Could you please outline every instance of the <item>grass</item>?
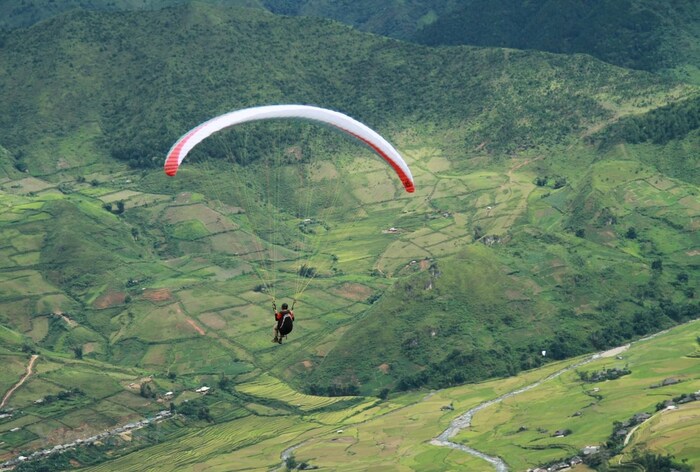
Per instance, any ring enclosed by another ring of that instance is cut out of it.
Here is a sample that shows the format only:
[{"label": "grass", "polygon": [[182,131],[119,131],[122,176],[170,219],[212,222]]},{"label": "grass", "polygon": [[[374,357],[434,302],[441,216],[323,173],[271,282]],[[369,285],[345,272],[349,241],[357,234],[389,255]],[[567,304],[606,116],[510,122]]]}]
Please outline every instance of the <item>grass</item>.
[{"label": "grass", "polygon": [[[679,329],[650,341],[637,343],[628,351],[622,354],[623,359],[606,358],[595,361],[579,369],[588,371],[627,366],[633,373],[617,380],[594,384],[582,384],[575,372],[567,373],[553,381],[482,411],[474,419],[472,428],[456,439],[480,450],[510,459],[509,463],[517,469],[532,467],[577,452],[583,445],[603,443],[611,434],[613,421],[624,421],[639,412],[653,413],[657,403],[686,391],[695,391],[700,385],[693,372],[697,369],[697,360],[685,357],[698,334],[697,321],[683,330]],[[686,379],[687,383],[655,390],[648,388],[670,376]],[[680,437],[675,451],[680,453],[692,443],[691,437]],[[572,429],[572,434],[563,438],[552,438],[553,430]],[[600,401],[590,394],[593,388],[599,388]],[[522,425],[528,429],[523,432],[516,432]],[[648,346],[649,342],[654,344],[653,355]],[[685,425],[681,424],[677,428],[684,430]],[[577,412],[581,412],[581,416],[573,416]]]},{"label": "grass", "polygon": [[[697,135],[664,146],[624,145],[602,153],[568,135],[562,142],[553,126],[603,125],[608,116],[602,105],[621,113],[640,113],[652,103],[640,104],[647,96],[661,104],[687,89],[578,57],[569,58],[500,50],[418,50],[305,19],[312,42],[294,41],[293,54],[284,53],[291,23],[249,12],[220,13],[196,7],[130,17],[132,23],[78,14],[57,20],[51,41],[64,28],[76,32],[60,69],[45,61],[66,51],[33,47],[42,35],[8,34],[0,61],[16,80],[0,90],[11,90],[2,138],[16,148],[0,157],[10,169],[20,150],[30,157],[35,177],[9,172],[0,197],[0,277],[1,347],[9,353],[24,344],[42,351],[41,372],[18,391],[11,404],[25,407],[44,394],[76,384],[86,391],[86,401],[47,408],[35,434],[59,431],[62,415],[74,430],[94,412],[95,424],[103,425],[160,407],[125,387],[121,376],[176,375],[167,388],[180,390],[223,373],[236,378],[237,387],[260,403],[253,413],[263,415],[279,409],[261,403],[279,399],[294,413],[272,424],[238,418],[242,441],[236,442],[233,424],[215,426],[225,432],[194,440],[188,466],[200,460],[220,469],[234,456],[250,467],[279,463],[278,436],[291,444],[321,429],[329,437],[307,444],[314,458],[337,467],[354,459],[360,468],[480,468],[459,452],[436,450],[426,442],[453,418],[435,403],[367,400],[358,405],[300,393],[311,384],[358,386],[373,395],[418,372],[434,373],[451,351],[509,360],[512,371],[535,364],[540,346],[571,334],[574,354],[592,348],[587,336],[606,319],[631,320],[636,311],[660,306],[662,301],[695,303],[686,293],[697,284],[697,186],[692,167]],[[144,158],[161,154],[169,135],[223,107],[234,107],[255,88],[259,99],[285,97],[275,76],[297,68],[320,78],[321,87],[290,81],[291,98],[354,110],[402,145],[417,177],[417,193],[405,194],[385,164],[369,158],[370,151],[336,143],[335,137],[305,126],[260,127],[243,133],[231,133],[205,152],[213,156],[227,144],[244,142],[246,157],[284,148],[279,176],[286,186],[301,176],[310,178],[272,211],[257,204],[242,213],[239,207],[266,186],[258,165],[241,168],[206,157],[169,180],[159,170],[129,171],[106,156],[116,143],[133,143]],[[259,291],[271,258],[277,263],[276,297],[287,300],[297,291],[295,271],[308,254],[320,274],[300,297],[296,330],[282,346],[271,344],[270,294]],[[507,436],[513,425],[489,430],[478,422],[465,441],[483,441],[512,454],[505,441],[522,437],[537,444],[554,445],[550,438],[524,434]],[[187,50],[201,53],[196,73],[191,75],[180,43],[163,45],[153,31],[186,21]],[[270,25],[267,64],[286,64],[270,73],[243,67],[261,46],[246,34],[262,24]],[[562,417],[588,400],[571,377],[561,377],[550,392],[571,403],[554,411]],[[523,396],[547,430],[559,423],[534,391]],[[462,409],[502,390],[494,384],[479,384],[456,403]],[[500,421],[530,421],[515,400],[493,414]],[[326,56],[334,47],[318,46],[318,34],[335,44],[353,41],[348,60]],[[593,439],[606,432],[604,414],[569,439]],[[222,45],[235,42],[234,55],[211,51],[212,40],[203,41],[196,28],[205,28]],[[24,122],[22,95],[36,100],[44,118]],[[171,104],[205,89],[203,100],[174,114]],[[324,220],[311,226],[317,237],[301,236],[298,224],[309,213]],[[535,177],[566,176],[564,188],[536,187]],[[414,317],[415,339],[406,339],[402,315]],[[104,203],[124,201],[127,207],[121,216],[105,210]],[[104,64],[78,82],[70,70]],[[558,450],[525,453],[520,461],[553,456]],[[104,49],[94,49],[92,35],[94,29],[104,32]],[[326,198],[336,183],[343,189],[335,207]],[[380,66],[360,75],[349,67],[371,62]],[[78,325],[67,325],[47,314],[63,311]],[[145,59],[142,71],[125,65],[131,55]],[[331,432],[334,421],[350,427],[346,436]],[[84,363],[73,360],[77,345],[86,348]],[[606,396],[613,408],[624,408],[622,397]],[[649,269],[655,259],[664,260],[661,275]],[[3,386],[22,368],[12,362]],[[640,232],[636,240],[623,237],[630,225]],[[132,89],[132,74],[141,74],[142,88]],[[277,233],[260,236],[273,218]],[[307,194],[316,200],[297,213]],[[652,286],[656,299],[637,295]],[[91,100],[76,101],[77,86]],[[26,140],[40,128],[44,140]],[[363,97],[347,96],[347,90],[363,90]],[[236,181],[223,168],[242,171]],[[211,409],[225,416],[224,401]],[[401,86],[383,79],[402,76]],[[231,21],[210,22],[219,13]],[[260,437],[245,429],[263,427]],[[483,235],[502,238],[491,245]]]},{"label": "grass", "polygon": [[[183,432],[176,441],[153,446],[86,470],[141,470],[157,463],[160,467],[189,468],[196,464],[215,470],[234,470],[278,464],[280,450],[293,445],[299,446],[294,453],[296,458],[324,468],[350,467],[354,470],[441,470],[464,467],[474,470],[490,470],[484,463],[461,452],[429,445],[429,441],[443,431],[456,416],[476,405],[541,379],[573,363],[576,359],[557,363],[513,377],[430,392],[416,392],[393,397],[383,402],[372,400],[345,406],[345,399],[318,397],[298,393],[268,374],[257,375],[251,380],[236,384],[237,391],[258,399],[262,404],[249,406],[258,416],[249,416]],[[697,322],[634,345],[622,354],[623,360],[612,357],[596,360],[578,369],[596,370],[621,364],[628,365],[633,373],[617,380],[595,385],[581,385],[575,372],[569,372],[528,391],[483,410],[474,417],[472,426],[454,439],[503,458],[510,466],[518,469],[575,452],[584,445],[600,443],[611,434],[612,421],[626,419],[634,413],[652,408],[661,396],[665,398],[699,388],[695,375],[697,359],[684,356],[696,350]],[[674,454],[695,464],[693,415],[671,417],[665,413],[655,417],[637,431],[629,448],[642,441],[654,451]],[[61,422],[76,425],[89,418],[106,427],[113,422],[130,418],[148,406],[148,400],[122,392],[107,397],[92,408],[99,411],[101,420],[76,410]],[[33,435],[47,435],[56,425],[45,419],[43,427],[29,416],[21,418]],[[670,375],[679,376],[688,380],[662,390],[649,390],[648,386]],[[551,430],[569,427],[575,432],[565,438],[551,438]],[[264,405],[270,400],[287,405],[295,413]],[[602,398],[598,400],[585,393],[596,385]],[[679,412],[693,413],[695,404],[687,404]],[[219,409],[214,403],[211,411],[230,412],[230,408]],[[657,428],[664,428],[664,435],[656,435]],[[528,426],[524,432],[515,432],[523,425]],[[581,416],[571,417],[575,411],[584,412]],[[536,428],[548,429],[548,433],[539,433]],[[441,409],[450,404],[455,410]]]},{"label": "grass", "polygon": [[[628,451],[636,447],[650,449],[659,454],[672,455],[685,461],[693,470],[700,466],[700,452],[694,439],[700,425],[700,404],[696,403],[681,405],[677,410],[663,410],[641,425],[635,432],[629,445],[625,450]],[[621,459],[622,463],[630,456],[626,453]]]},{"label": "grass", "polygon": [[254,381],[236,385],[236,390],[255,397],[270,398],[286,403],[294,408],[298,408],[303,411],[311,411],[330,406],[335,403],[350,400],[355,400],[355,397],[324,397],[300,394],[275,378],[266,374],[261,374]]}]

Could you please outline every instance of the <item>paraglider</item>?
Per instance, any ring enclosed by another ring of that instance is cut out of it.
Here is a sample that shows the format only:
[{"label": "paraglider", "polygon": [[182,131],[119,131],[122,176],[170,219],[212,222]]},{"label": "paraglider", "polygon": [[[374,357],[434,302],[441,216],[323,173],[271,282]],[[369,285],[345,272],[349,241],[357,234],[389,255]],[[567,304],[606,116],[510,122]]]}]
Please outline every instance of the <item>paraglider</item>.
[{"label": "paraglider", "polygon": [[342,113],[322,108],[305,105],[271,105],[242,109],[227,113],[211,119],[197,126],[181,137],[172,147],[168,153],[164,167],[165,173],[170,176],[174,176],[185,157],[197,144],[218,131],[247,122],[263,120],[291,118],[311,120],[329,124],[358,139],[366,144],[394,169],[407,192],[414,192],[415,188],[413,179],[410,169],[399,153],[386,139],[370,128],[356,120]]},{"label": "paraglider", "polygon": [[274,337],[272,342],[282,344],[282,339],[288,335],[293,330],[294,314],[289,308],[287,303],[282,303],[280,311],[277,311],[276,303],[273,300],[273,309],[275,318]]},{"label": "paraglider", "polygon": [[[397,150],[385,139],[375,131],[356,120],[340,112],[312,106],[291,104],[262,106],[236,110],[213,118],[195,127],[178,139],[168,152],[164,165],[165,173],[169,176],[175,176],[182,162],[195,147],[204,140],[220,131],[246,123],[263,120],[284,119],[298,119],[314,121],[329,125],[343,132],[367,146],[391,167],[401,182],[405,191],[410,193],[415,191],[413,177],[407,164]],[[303,264],[299,272],[301,281],[295,294],[291,310],[286,302],[278,312],[275,302],[274,280],[268,283],[264,278],[267,270],[261,267],[268,263],[262,244],[254,253],[260,254],[260,268],[256,270],[272,300],[275,321],[273,342],[281,344],[283,339],[293,330],[294,314],[292,310],[298,297],[317,272]],[[275,248],[282,239],[269,237],[282,230],[281,225],[274,224],[264,232],[267,236],[270,247]],[[269,259],[270,272],[274,273],[276,258],[273,254]],[[316,219],[307,218],[302,220],[304,228],[317,220]],[[315,251],[319,251],[319,244],[314,244]],[[305,233],[314,234],[314,229],[308,230]],[[269,189],[270,194],[281,190]],[[273,215],[276,210],[271,209],[269,214]],[[280,202],[279,196],[273,200]],[[326,226],[322,233],[328,232]],[[256,201],[255,206],[261,205]],[[269,219],[274,221],[274,216]]]}]

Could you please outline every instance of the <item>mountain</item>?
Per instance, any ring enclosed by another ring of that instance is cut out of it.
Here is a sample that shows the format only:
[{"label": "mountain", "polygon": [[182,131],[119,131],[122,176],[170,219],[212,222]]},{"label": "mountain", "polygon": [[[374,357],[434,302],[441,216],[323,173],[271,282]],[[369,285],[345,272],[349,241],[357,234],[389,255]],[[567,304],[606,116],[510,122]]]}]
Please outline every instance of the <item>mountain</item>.
[{"label": "mountain", "polygon": [[[158,10],[188,3],[188,0],[65,0],[58,2],[51,0],[25,0],[21,2],[5,1],[0,3],[0,29],[8,30],[27,27],[39,22],[67,12],[79,10],[116,12],[117,11],[129,11]],[[263,8],[258,0],[201,0],[208,3],[234,6]]]},{"label": "mountain", "polygon": [[[326,0],[239,0],[233,3],[216,0],[199,0],[203,3],[266,9],[276,14],[334,19],[366,32],[429,45],[468,45],[530,49],[559,53],[583,53],[620,66],[663,73],[697,84],[700,65],[700,51],[697,45],[700,34],[697,25],[700,14],[697,3],[689,0],[675,0],[671,2],[659,2],[655,0],[610,0],[593,4],[581,0],[530,2],[519,0],[469,1],[437,0],[335,2]],[[186,3],[186,0],[153,0],[138,2],[128,0],[106,1],[99,0],[54,2],[46,0],[27,0],[19,6],[8,1],[0,6],[0,28],[9,29],[28,26],[61,13],[75,9],[106,11],[141,10],[156,10]]]},{"label": "mountain", "polygon": [[[645,116],[644,111],[694,95],[694,89],[650,75],[613,67],[588,57],[465,47],[432,49],[363,34],[327,20],[283,18],[256,9],[223,9],[203,4],[141,13],[74,12],[7,35],[0,54],[5,71],[0,94],[9,111],[3,115],[0,140],[14,155],[15,167],[56,183],[121,160],[145,169],[159,165],[167,148],[184,129],[217,113],[259,103],[292,102],[321,104],[356,115],[389,135],[413,128],[414,137],[398,139],[407,148],[429,145],[455,177],[449,191],[440,190],[447,181],[422,154],[413,157],[428,203],[394,220],[408,231],[384,249],[411,243],[416,248],[381,270],[399,276],[399,260],[426,259],[434,262],[435,289],[448,304],[426,318],[426,333],[438,328],[454,339],[433,352],[403,333],[396,336],[386,360],[377,358],[376,366],[412,357],[424,367],[464,348],[461,336],[483,337],[444,329],[463,317],[492,310],[503,289],[463,289],[473,284],[456,276],[456,268],[480,254],[460,246],[486,240],[497,243],[482,256],[507,273],[527,273],[534,263],[529,245],[541,259],[561,262],[565,268],[555,282],[497,276],[499,287],[515,283],[517,292],[529,293],[528,283],[541,288],[523,297],[530,302],[500,301],[507,331],[495,337],[484,333],[490,344],[531,317],[569,312],[572,299],[592,298],[578,308],[587,318],[547,329],[537,337],[557,339],[583,324],[599,324],[611,306],[624,305],[630,318],[636,309],[649,309],[629,295],[633,287],[652,281],[666,287],[679,273],[688,273],[682,253],[693,241],[668,248],[680,256],[666,265],[663,274],[645,269],[643,279],[633,284],[615,270],[610,275],[622,296],[599,295],[597,271],[610,270],[605,264],[588,270],[576,266],[599,251],[614,252],[618,270],[637,272],[666,254],[660,240],[693,233],[692,221],[666,216],[663,230],[629,256],[625,228],[632,225],[641,233],[661,217],[642,213],[641,203],[630,205],[628,194],[608,195],[607,167],[582,139],[625,115]],[[69,293],[78,293],[102,279],[83,282],[57,271],[78,273],[86,260],[54,259],[71,253],[45,244],[39,270]],[[426,271],[393,288],[400,300],[414,292],[409,316],[422,317],[434,307],[433,294],[422,295],[415,285],[425,284]],[[667,159],[621,165],[618,180],[632,186],[640,179],[664,179]],[[147,177],[140,186],[156,196],[189,189],[205,194],[211,180],[195,178],[162,185]],[[520,360],[484,369],[481,375],[510,372],[529,366],[538,347],[505,343]],[[668,171],[679,180],[666,186],[677,188],[678,211],[693,213],[689,201],[698,173]],[[351,330],[361,338],[368,319],[389,317],[400,325],[405,305],[381,303]],[[130,241],[132,226],[148,237],[149,229],[140,218],[152,218],[135,208],[122,233]],[[160,255],[142,247],[140,258],[185,255],[186,243],[174,241]],[[328,138],[293,132],[312,153],[326,150]],[[246,137],[252,154],[268,147],[264,128]],[[610,344],[579,339],[565,356]],[[669,286],[650,303],[674,300],[679,289]],[[536,294],[558,289],[566,279],[568,295],[553,298]],[[613,144],[608,144],[601,157],[617,161],[621,158]],[[678,131],[677,138],[695,143],[697,133],[692,129]],[[447,228],[431,223],[432,214],[449,214]],[[453,248],[429,249],[444,237],[455,240]],[[506,212],[483,215],[487,201],[492,208],[504,204],[506,199]],[[162,239],[163,229],[152,230],[148,241]],[[339,364],[350,367],[358,362],[340,358]],[[340,343],[355,344],[350,333]],[[77,298],[86,304],[89,290]],[[354,44],[352,55],[341,45]],[[676,142],[658,145],[669,151]],[[470,329],[481,331],[485,319]],[[487,321],[503,327],[499,318]]]},{"label": "mountain", "polygon": [[[698,245],[698,88],[651,72],[620,68],[587,55],[469,46],[431,47],[369,34],[328,19],[277,15],[260,8],[233,8],[197,2],[156,11],[70,11],[3,34],[0,49],[0,226],[5,242],[0,249],[0,356],[7,367],[0,380],[8,392],[26,370],[29,355],[38,355],[38,371],[8,404],[18,416],[2,424],[3,457],[44,446],[48,438],[76,439],[170,408],[185,412],[163,428],[145,428],[124,452],[204,431],[212,443],[231,437],[235,419],[245,418],[246,432],[232,449],[304,430],[289,415],[322,414],[329,429],[352,412],[382,411],[381,399],[422,388],[436,389],[503,376],[629,342],[697,317]],[[369,150],[312,123],[257,123],[203,142],[174,179],[162,175],[163,156],[178,137],[205,119],[236,108],[271,103],[307,103],[340,110],[371,126],[397,146],[413,170],[418,191],[408,195]],[[287,300],[299,293],[295,331],[281,346],[271,344],[271,301]],[[90,450],[77,461],[92,465],[105,460],[104,449]],[[201,396],[200,386],[211,386],[219,393]],[[208,423],[226,424],[225,429],[207,429]],[[307,252],[314,257],[298,267]]]},{"label": "mountain", "polygon": [[380,2],[374,2],[367,0],[352,2],[336,2],[325,0],[305,0],[299,1],[277,0],[263,0],[264,6],[274,13],[288,15],[328,18],[348,24],[360,30],[400,39],[408,39],[417,31],[444,15],[448,15],[461,4],[453,0],[412,0],[408,1],[392,0]]},{"label": "mountain", "polygon": [[470,0],[416,33],[415,41],[433,45],[464,44],[532,49],[562,53],[586,53],[616,65],[657,72],[675,70],[679,76],[696,81],[700,56],[698,48],[700,8],[696,2],[687,1],[660,2],[652,0],[636,0],[589,2],[575,0],[563,2],[559,1],[529,2],[517,0],[490,1]]}]

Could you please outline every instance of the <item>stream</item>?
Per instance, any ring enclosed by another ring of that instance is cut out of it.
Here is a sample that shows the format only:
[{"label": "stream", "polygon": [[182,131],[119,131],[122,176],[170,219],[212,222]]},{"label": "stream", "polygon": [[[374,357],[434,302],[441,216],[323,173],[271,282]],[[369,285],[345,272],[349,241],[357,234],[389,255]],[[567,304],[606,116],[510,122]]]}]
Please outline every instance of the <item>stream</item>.
[{"label": "stream", "polygon": [[598,353],[579,362],[568,366],[542,379],[531,384],[513,391],[509,392],[498,397],[480,404],[461,415],[451,422],[450,426],[438,436],[431,441],[431,444],[438,446],[447,447],[465,452],[474,456],[482,459],[492,464],[497,472],[506,472],[509,470],[507,465],[501,458],[488,455],[470,447],[450,441],[451,438],[455,436],[462,430],[469,427],[474,416],[478,412],[490,406],[534,388],[569,371],[577,368],[601,357],[603,355]]},{"label": "stream", "polygon": [[[462,430],[470,426],[473,416],[481,410],[507,399],[532,389],[540,385],[565,373],[602,357],[610,357],[618,355],[628,349],[632,343],[606,351],[597,353],[577,363],[568,366],[534,383],[510,392],[478,405],[455,419],[445,431],[431,441],[431,444],[438,446],[447,447],[465,452],[474,456],[482,459],[492,464],[497,472],[506,472],[509,470],[507,464],[501,458],[488,455],[465,445],[449,441]],[[654,338],[669,331],[667,329],[642,338],[634,342],[634,344]],[[698,320],[692,320],[686,324],[693,323]]]},{"label": "stream", "polygon": [[[594,354],[576,363],[572,364],[533,383],[504,394],[496,398],[480,404],[454,419],[450,424],[448,428],[435,438],[431,440],[431,444],[442,447],[446,447],[462,451],[484,460],[492,465],[497,472],[507,472],[509,469],[506,463],[499,457],[492,456],[462,444],[456,443],[449,440],[465,429],[470,427],[472,419],[476,413],[488,407],[537,387],[543,383],[558,377],[563,374],[600,358],[616,356],[629,348],[631,343],[610,350]],[[309,440],[285,449],[280,455],[283,467],[287,458],[298,448],[306,444]],[[669,331],[665,330],[637,340],[633,344],[654,338]],[[693,320],[686,324],[693,323],[698,320]]]}]

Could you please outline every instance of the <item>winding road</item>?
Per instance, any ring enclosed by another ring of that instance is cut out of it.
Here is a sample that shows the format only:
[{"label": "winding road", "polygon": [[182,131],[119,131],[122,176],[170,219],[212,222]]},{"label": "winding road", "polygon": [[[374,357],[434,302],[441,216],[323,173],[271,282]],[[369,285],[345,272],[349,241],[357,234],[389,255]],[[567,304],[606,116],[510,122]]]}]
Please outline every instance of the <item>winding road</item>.
[{"label": "winding road", "polygon": [[15,391],[31,376],[33,372],[33,368],[36,361],[39,356],[35,354],[31,356],[31,357],[24,376],[20,380],[20,381],[11,388],[4,396],[0,405],[0,409],[4,408],[7,402]]}]

